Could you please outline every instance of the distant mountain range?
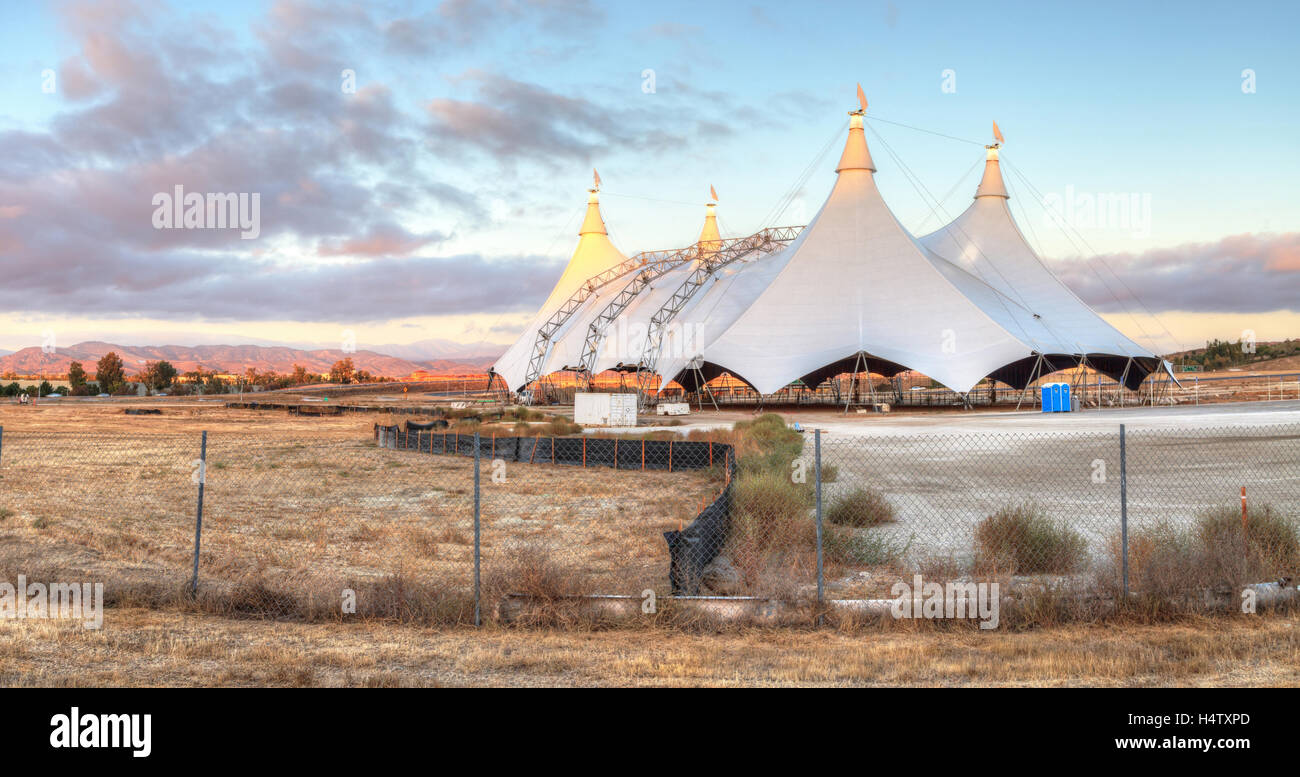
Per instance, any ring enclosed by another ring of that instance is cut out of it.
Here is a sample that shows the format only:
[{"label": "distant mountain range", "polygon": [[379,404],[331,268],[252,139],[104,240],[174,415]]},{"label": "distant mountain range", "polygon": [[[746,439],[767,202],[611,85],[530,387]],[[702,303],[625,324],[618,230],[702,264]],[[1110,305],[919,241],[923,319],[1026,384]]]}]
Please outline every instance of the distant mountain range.
[{"label": "distant mountain range", "polygon": [[469,360],[477,363],[486,359],[489,364],[505,352],[507,346],[483,341],[468,343],[461,343],[444,339],[426,339],[403,345],[399,344],[367,345],[368,350],[415,362],[446,360]]},{"label": "distant mountain range", "polygon": [[0,355],[0,374],[12,372],[20,375],[65,374],[73,361],[78,361],[88,373],[93,373],[98,359],[112,350],[121,358],[129,375],[139,371],[147,361],[167,360],[182,373],[202,369],[225,373],[243,373],[249,366],[260,372],[291,373],[297,364],[312,373],[326,373],[336,361],[350,357],[355,368],[380,376],[400,378],[419,371],[436,374],[478,373],[487,369],[503,351],[503,347],[484,343],[460,344],[437,340],[427,340],[405,346],[381,346],[382,349],[402,349],[400,356],[365,348],[348,354],[339,349],[304,350],[281,346],[226,345],[176,346],[125,346],[95,341],[82,342],[47,354],[35,346]]}]

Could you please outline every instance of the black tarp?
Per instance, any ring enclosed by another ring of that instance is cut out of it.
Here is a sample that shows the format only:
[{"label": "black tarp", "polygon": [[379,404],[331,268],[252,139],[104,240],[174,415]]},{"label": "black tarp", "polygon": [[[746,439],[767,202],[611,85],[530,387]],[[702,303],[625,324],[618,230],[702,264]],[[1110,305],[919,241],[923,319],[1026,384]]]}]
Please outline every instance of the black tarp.
[{"label": "black tarp", "polygon": [[729,483],[716,500],[712,503],[684,530],[664,532],[670,556],[670,583],[673,596],[698,595],[704,569],[715,559],[725,545],[729,529],[731,494],[731,486]]}]

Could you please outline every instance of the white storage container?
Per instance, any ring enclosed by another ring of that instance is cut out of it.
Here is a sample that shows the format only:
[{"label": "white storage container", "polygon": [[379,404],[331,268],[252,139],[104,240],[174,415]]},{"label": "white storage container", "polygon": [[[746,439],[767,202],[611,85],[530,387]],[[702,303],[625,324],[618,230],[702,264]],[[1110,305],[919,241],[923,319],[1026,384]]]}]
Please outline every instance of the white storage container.
[{"label": "white storage container", "polygon": [[574,422],[584,426],[633,427],[637,425],[637,396],[631,393],[577,393],[575,397],[574,414]]}]

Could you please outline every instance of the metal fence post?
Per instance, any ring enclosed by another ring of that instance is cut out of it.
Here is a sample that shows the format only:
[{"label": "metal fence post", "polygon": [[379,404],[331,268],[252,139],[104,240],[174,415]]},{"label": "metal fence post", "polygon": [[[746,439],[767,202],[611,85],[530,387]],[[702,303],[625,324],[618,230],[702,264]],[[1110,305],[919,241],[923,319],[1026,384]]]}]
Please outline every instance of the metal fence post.
[{"label": "metal fence post", "polygon": [[821,438],[820,429],[816,429],[814,434],[815,444],[815,462],[816,534],[817,598],[818,605],[817,624],[821,626],[822,618],[822,609],[824,597],[823,537],[823,509],[822,486],[821,449]]},{"label": "metal fence post", "polygon": [[476,627],[481,625],[481,500],[480,477],[480,458],[479,431],[474,433],[474,467],[473,472],[474,494],[473,500],[474,508],[474,621]]},{"label": "metal fence post", "polygon": [[191,593],[196,597],[200,554],[201,536],[205,484],[206,480],[206,459],[207,431],[202,431],[201,436],[201,446],[198,475],[198,491],[193,562],[193,569],[191,585]]},{"label": "metal fence post", "polygon": [[1127,503],[1127,479],[1126,438],[1125,425],[1120,423],[1120,485],[1121,519],[1122,568],[1123,592],[1126,598],[1129,594],[1129,555],[1128,532]]}]

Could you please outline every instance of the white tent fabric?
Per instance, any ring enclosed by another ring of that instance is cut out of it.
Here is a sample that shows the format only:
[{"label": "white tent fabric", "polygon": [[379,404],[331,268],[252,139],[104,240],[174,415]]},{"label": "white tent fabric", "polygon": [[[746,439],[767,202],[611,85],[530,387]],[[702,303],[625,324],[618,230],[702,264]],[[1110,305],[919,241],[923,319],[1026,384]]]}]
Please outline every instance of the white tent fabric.
[{"label": "white tent fabric", "polygon": [[967,391],[996,367],[1030,356],[1032,348],[983,311],[943,274],[887,208],[874,182],[874,168],[865,141],[861,114],[854,114],[837,181],[824,207],[789,249],[785,265],[738,318],[702,350],[702,358],[737,374],[761,393],[771,393],[827,365],[863,352],[919,371],[958,391]]},{"label": "white tent fabric", "polygon": [[[1085,304],[1049,270],[1028,244],[1014,221],[1008,207],[1008,198],[1000,172],[997,148],[988,150],[985,172],[972,204],[952,222],[918,240],[940,257],[965,271],[963,279],[953,279],[991,315],[1004,321],[1010,330],[1024,335],[1039,353],[1074,354],[1100,353],[1128,357],[1154,357],[1153,353],[1122,334]],[[974,289],[985,284],[998,292],[995,299]]]},{"label": "white tent fabric", "polygon": [[[685,278],[698,266],[698,260],[692,260],[668,272],[644,288],[605,332],[592,370],[593,374],[625,364],[634,364],[642,360],[649,319],[668,299]],[[635,276],[630,274],[605,286],[592,295],[553,337],[541,374],[546,374],[577,367],[580,363],[591,323],[622,291]],[[697,243],[704,252],[721,244],[714,203],[707,204],[705,219]]]},{"label": "white tent fabric", "polygon": [[600,212],[597,193],[593,190],[589,194],[587,209],[579,235],[579,242],[569,262],[545,303],[518,339],[494,365],[493,371],[502,376],[510,390],[521,388],[525,380],[535,344],[537,332],[558,309],[589,279],[626,261],[626,257],[609,240]]},{"label": "white tent fabric", "polygon": [[[1160,365],[1159,358],[1118,331],[1074,295],[1038,258],[1013,222],[995,148],[991,147],[973,205],[950,224],[918,240],[895,219],[878,191],[860,112],[854,112],[834,187],[818,214],[790,245],[771,254],[742,259],[719,268],[681,309],[665,334],[657,360],[642,352],[650,322],[699,264],[693,261],[665,274],[641,292],[607,331],[592,372],[653,361],[663,383],[682,377],[687,368],[705,366],[706,373],[729,372],[768,395],[803,377],[816,382],[835,370],[849,371],[860,353],[875,371],[914,369],[959,392],[967,392],[988,375],[1019,386],[1029,382],[1035,361],[1044,356],[1046,372],[1069,365],[1084,357],[1112,376],[1127,375],[1130,386]],[[538,329],[585,280],[624,261],[605,236],[593,195],[577,252],[535,322],[495,367],[514,389],[522,384]],[[625,286],[623,279],[600,290],[555,334],[541,374],[578,366],[590,323]],[[709,205],[699,244],[704,247],[719,239],[713,205]]]}]

